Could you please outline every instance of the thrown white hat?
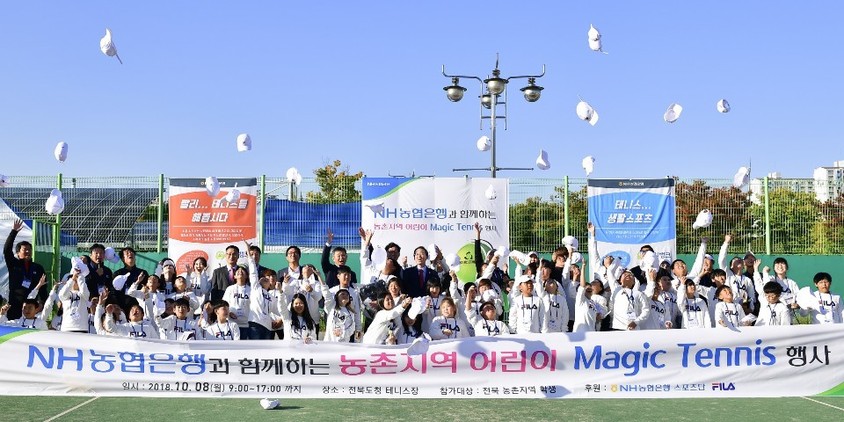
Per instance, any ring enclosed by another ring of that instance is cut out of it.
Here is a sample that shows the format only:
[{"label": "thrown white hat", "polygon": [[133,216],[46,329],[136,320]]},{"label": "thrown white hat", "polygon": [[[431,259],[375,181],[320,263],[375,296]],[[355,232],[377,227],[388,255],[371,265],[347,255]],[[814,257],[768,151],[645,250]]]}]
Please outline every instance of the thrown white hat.
[{"label": "thrown white hat", "polygon": [[100,43],[100,48],[103,54],[110,57],[116,57],[121,65],[122,61],[117,53],[117,49],[112,39],[112,35],[110,29],[106,28],[105,35],[101,38]]},{"label": "thrown white hat", "polygon": [[485,302],[493,301],[494,299],[499,298],[499,296],[497,292],[493,289],[487,289],[482,295],[482,301]]},{"label": "thrown white hat", "polygon": [[582,262],[583,258],[581,253],[576,251],[573,251],[570,258],[570,263],[573,264],[578,264]]},{"label": "thrown white hat", "polygon": [[512,250],[509,254],[509,258],[522,265],[528,265],[529,261],[529,256],[524,253],[520,251],[516,250]]},{"label": "thrown white hat", "polygon": [[596,110],[588,103],[582,100],[577,103],[576,109],[576,113],[578,117],[582,120],[587,121],[590,125],[594,126],[599,121],[599,116]]},{"label": "thrown white hat", "polygon": [[416,338],[410,345],[407,350],[406,354],[409,356],[415,356],[422,355],[428,352],[431,339],[427,333],[423,333],[420,337]]},{"label": "thrown white hat", "polygon": [[240,190],[235,187],[230,190],[224,197],[225,201],[231,204],[232,203],[238,202],[241,196]]},{"label": "thrown white hat", "polygon": [[562,244],[567,246],[571,246],[572,248],[576,250],[577,249],[579,245],[578,240],[573,236],[569,235],[562,238]]},{"label": "thrown white hat", "polygon": [[452,253],[445,256],[444,259],[447,266],[453,271],[457,272],[461,264],[461,260],[458,254]]},{"label": "thrown white hat", "polygon": [[0,174],[0,187],[8,187],[9,185],[9,180],[7,176],[6,175]]},{"label": "thrown white hat", "polygon": [[370,209],[373,213],[374,214],[382,214],[384,211],[384,205],[383,201],[375,204],[365,204],[366,207]]},{"label": "thrown white hat", "polygon": [[288,182],[292,182],[297,186],[301,184],[302,178],[301,174],[297,171],[299,170],[294,167],[290,167],[286,172],[286,177],[288,181]]},{"label": "thrown white hat", "polygon": [[490,200],[493,200],[497,198],[497,193],[493,185],[489,185],[487,189],[485,191],[485,197]]},{"label": "thrown white hat", "polygon": [[412,319],[414,319],[418,316],[423,313],[423,312],[427,307],[424,297],[418,297],[411,300],[411,305],[408,312],[408,316]]},{"label": "thrown white hat", "polygon": [[680,104],[672,103],[668,108],[664,114],[664,118],[665,122],[672,123],[676,122],[679,118],[682,112],[683,108]]},{"label": "thrown white hat", "polygon": [[550,168],[550,163],[548,157],[548,153],[544,150],[541,149],[538,157],[536,160],[536,166],[541,170],[546,170]]},{"label": "thrown white hat", "polygon": [[500,269],[504,269],[508,262],[507,258],[511,252],[507,246],[501,245],[495,250],[494,254],[505,259],[499,259],[497,265]]},{"label": "thrown white hat", "polygon": [[68,144],[62,141],[57,144],[54,150],[54,156],[56,160],[63,163],[67,159],[68,151]]},{"label": "thrown white hat", "polygon": [[269,399],[265,398],[260,400],[260,404],[263,409],[268,410],[274,409],[278,407],[279,405],[279,400],[275,399]]},{"label": "thrown white hat", "polygon": [[488,151],[491,147],[491,141],[489,137],[485,135],[483,136],[482,136],[477,140],[476,145],[477,149],[482,152]]},{"label": "thrown white hat", "polygon": [[386,262],[387,256],[386,250],[381,245],[374,247],[370,256],[370,259],[372,263],[379,271],[383,270]]},{"label": "thrown white hat", "polygon": [[587,33],[588,39],[588,43],[589,47],[592,51],[601,52],[607,54],[602,49],[601,35],[597,28],[590,24],[590,28]]},{"label": "thrown white hat", "polygon": [[79,272],[82,277],[87,277],[90,271],[88,265],[84,263],[80,257],[71,257],[71,269]]},{"label": "thrown white hat", "polygon": [[700,211],[693,225],[693,229],[704,228],[709,227],[711,224],[713,219],[712,214],[708,209],[705,209]]},{"label": "thrown white hat", "polygon": [[733,186],[740,189],[749,183],[750,169],[751,168],[742,166],[738,170],[733,179]]},{"label": "thrown white hat", "polygon": [[721,113],[725,113],[729,112],[731,108],[729,102],[725,99],[721,99],[716,103],[716,107],[717,111]]},{"label": "thrown white hat", "polygon": [[115,251],[113,247],[107,247],[104,252],[105,260],[106,260],[113,263],[118,263],[120,262],[120,258],[116,252]]},{"label": "thrown white hat", "polygon": [[652,269],[659,270],[660,260],[657,256],[653,251],[647,251],[643,256],[640,262],[640,267],[643,271],[647,271],[648,269]]},{"label": "thrown white hat", "polygon": [[251,138],[246,132],[237,136],[236,144],[238,152],[244,152],[252,150],[252,143]]},{"label": "thrown white hat", "polygon": [[217,178],[212,176],[205,179],[205,185],[206,191],[210,197],[215,197],[219,194],[220,190],[220,186]]},{"label": "thrown white hat", "polygon": [[595,158],[591,156],[587,156],[583,158],[582,162],[582,166],[586,173],[587,178],[593,171],[594,169]]},{"label": "thrown white hat", "polygon": [[57,189],[53,189],[50,194],[49,198],[46,200],[45,207],[46,212],[50,215],[59,215],[64,210],[65,204],[62,195],[61,191]]}]

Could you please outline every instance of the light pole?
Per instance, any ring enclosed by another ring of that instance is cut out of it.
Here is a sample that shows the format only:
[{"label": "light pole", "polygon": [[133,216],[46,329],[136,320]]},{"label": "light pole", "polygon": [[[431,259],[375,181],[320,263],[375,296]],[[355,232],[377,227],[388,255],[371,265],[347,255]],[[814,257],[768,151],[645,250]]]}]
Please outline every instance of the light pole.
[{"label": "light pole", "polygon": [[[443,88],[446,92],[448,100],[456,103],[462,99],[467,89],[459,85],[459,78],[465,78],[474,79],[480,82],[482,95],[480,95],[480,128],[483,129],[483,119],[490,119],[490,132],[491,166],[487,168],[467,168],[453,169],[453,171],[489,171],[494,179],[498,170],[532,170],[532,168],[512,168],[498,167],[496,163],[496,119],[504,119],[505,129],[507,131],[507,86],[510,80],[528,78],[528,85],[521,89],[527,102],[536,102],[540,97],[543,87],[536,85],[535,80],[545,75],[545,65],[543,65],[541,74],[537,75],[511,76],[505,79],[500,76],[497,56],[495,68],[492,72],[492,76],[485,79],[471,75],[447,75],[443,64],[442,69],[442,75],[452,80],[452,84]],[[497,114],[500,105],[504,105],[504,114]],[[489,110],[489,115],[485,114],[485,110]]]}]

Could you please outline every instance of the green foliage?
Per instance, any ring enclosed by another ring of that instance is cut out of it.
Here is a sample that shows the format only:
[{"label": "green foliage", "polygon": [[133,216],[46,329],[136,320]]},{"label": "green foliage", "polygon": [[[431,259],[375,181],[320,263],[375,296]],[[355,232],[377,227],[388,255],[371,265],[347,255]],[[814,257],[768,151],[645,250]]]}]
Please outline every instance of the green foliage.
[{"label": "green foliage", "polygon": [[308,192],[306,196],[306,202],[324,204],[357,202],[361,200],[361,192],[355,188],[355,183],[363,177],[363,172],[358,172],[351,175],[348,171],[348,166],[341,169],[342,164],[340,160],[336,160],[332,162],[314,170],[315,179],[320,188],[319,192]]},{"label": "green foliage", "polygon": [[[713,249],[722,242],[725,234],[733,234],[730,254],[741,254],[748,250],[760,253],[766,250],[766,215],[764,194],[754,198],[749,193],[731,186],[714,187],[701,180],[677,183],[675,190],[677,230],[677,254],[690,254],[696,252],[702,237],[708,237]],[[769,188],[769,218],[772,254],[844,254],[844,194],[825,203],[818,202],[813,193],[802,192],[786,187]],[[524,251],[534,250],[547,253],[559,246],[561,237],[564,236],[565,186],[557,186],[550,198],[531,197],[523,202],[510,206],[510,231],[512,248]],[[587,205],[587,187],[568,193],[569,232],[583,243],[586,239]],[[711,227],[696,230],[691,226],[702,209],[709,209],[714,217]]]}]

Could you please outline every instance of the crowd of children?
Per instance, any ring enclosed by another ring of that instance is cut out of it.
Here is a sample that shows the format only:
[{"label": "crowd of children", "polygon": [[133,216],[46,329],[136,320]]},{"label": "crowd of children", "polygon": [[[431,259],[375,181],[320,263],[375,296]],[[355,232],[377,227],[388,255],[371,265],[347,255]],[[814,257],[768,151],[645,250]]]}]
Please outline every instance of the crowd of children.
[{"label": "crowd of children", "polygon": [[246,243],[246,263],[239,265],[240,249],[235,245],[228,246],[226,266],[209,273],[205,259],[198,258],[179,275],[174,262],[166,258],[152,275],[135,267],[135,251],[127,247],[118,253],[125,267],[113,273],[102,262],[113,252],[96,243],[89,256],[73,258],[71,272],[49,289],[42,269],[38,284],[29,280],[39,272],[32,271],[31,244],[19,242],[13,255],[10,249],[20,222],[5,243],[11,291],[18,296],[0,308],[0,325],[127,337],[196,340],[280,339],[298,342],[361,342],[367,344],[409,344],[420,338],[436,340],[486,336],[617,330],[727,328],[757,325],[790,325],[802,316],[817,324],[842,323],[841,297],[830,292],[832,276],[822,271],[814,276],[815,291],[801,290],[788,276],[788,262],[780,257],[773,262],[774,273],[751,255],[726,261],[731,236],[726,235],[718,257],[719,269],[706,251],[707,239],[703,239],[691,271],[682,260],[660,263],[650,245],[642,246],[637,266],[623,269],[616,258],[599,255],[594,226],[589,223],[589,272],[572,242],[555,250],[551,260],[542,260],[534,251],[515,261],[515,279],[510,280],[506,266],[511,256],[503,256],[500,250],[481,255],[481,227],[475,224],[476,280],[460,284],[454,269],[449,267],[437,245],[414,249],[415,266],[399,262],[400,246],[390,242],[384,249],[387,258],[373,259],[372,232],[361,230],[362,248],[360,277],[346,265],[346,250],[331,247],[331,232],[325,247],[321,272],[311,265],[300,265],[301,250],[293,245],[286,252],[288,267],[277,272],[260,266],[260,249]]}]

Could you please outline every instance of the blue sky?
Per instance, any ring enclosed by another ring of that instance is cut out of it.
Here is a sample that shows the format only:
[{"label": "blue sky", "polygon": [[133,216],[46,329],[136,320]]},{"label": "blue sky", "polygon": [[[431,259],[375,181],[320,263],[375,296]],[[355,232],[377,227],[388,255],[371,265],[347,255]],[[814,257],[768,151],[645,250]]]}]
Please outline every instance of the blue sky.
[{"label": "blue sky", "polygon": [[[0,18],[0,142],[3,148],[0,173],[11,175],[72,175],[281,176],[294,165],[308,178],[313,169],[336,158],[371,177],[391,174],[453,176],[452,167],[488,167],[490,157],[475,148],[479,127],[476,82],[461,81],[469,90],[461,103],[447,102],[442,87],[450,83],[439,71],[487,76],[499,52],[503,76],[537,73],[546,65],[542,100],[532,104],[521,100],[522,80],[510,87],[509,130],[498,132],[498,166],[532,166],[541,147],[548,151],[552,167],[546,171],[499,173],[505,177],[583,177],[580,160],[590,154],[597,159],[594,177],[636,177],[729,178],[752,157],[754,176],[777,170],[787,177],[812,177],[812,169],[844,158],[840,140],[844,67],[839,50],[844,43],[841,2],[725,1],[693,2],[503,2],[499,1],[363,2],[23,2],[5,3]],[[594,106],[602,116],[595,128],[576,118],[578,95]],[[105,27],[110,27],[124,65],[98,51]],[[589,51],[585,36],[591,22],[602,32],[605,55]],[[673,126],[662,121],[662,114],[673,101],[684,105],[683,115]],[[250,133],[255,147],[251,152],[237,153],[234,140],[240,132]],[[51,154],[58,140],[70,143],[69,161],[60,165]],[[716,113],[715,102],[726,97],[733,107],[729,114]]]}]

